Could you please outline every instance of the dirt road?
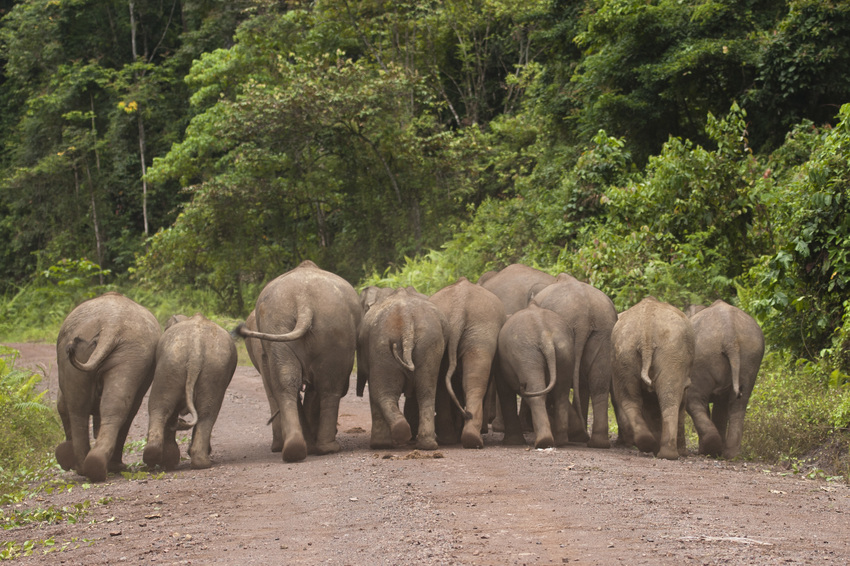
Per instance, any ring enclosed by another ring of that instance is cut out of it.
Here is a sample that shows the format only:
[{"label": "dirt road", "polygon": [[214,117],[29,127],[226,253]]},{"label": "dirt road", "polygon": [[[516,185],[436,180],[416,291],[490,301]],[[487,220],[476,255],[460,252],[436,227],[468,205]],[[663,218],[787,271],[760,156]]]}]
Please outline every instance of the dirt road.
[{"label": "dirt road", "polygon": [[[288,465],[270,451],[271,431],[265,424],[269,413],[260,378],[252,367],[238,367],[213,434],[213,468],[193,471],[185,460],[176,472],[139,479],[112,476],[102,484],[90,485],[70,471],[61,477],[77,485],[71,490],[26,501],[18,509],[91,503],[86,516],[75,524],[31,525],[4,531],[2,541],[55,541],[51,547],[36,544],[34,556],[16,560],[20,564],[295,564],[371,565],[382,564],[626,564],[633,565],[726,564],[850,564],[850,489],[845,485],[784,475],[756,463],[726,463],[694,456],[675,462],[661,461],[628,449],[593,450],[578,445],[546,451],[500,446],[501,433],[487,434],[483,451],[449,447],[418,457],[411,449],[369,450],[369,399],[354,397],[354,386],[342,402],[339,426],[342,452]],[[52,345],[11,345],[23,352],[19,364],[42,364],[48,371],[47,386],[56,391],[55,352]],[[148,421],[144,405],[132,428],[130,441],[143,439]],[[140,462],[140,450],[125,455],[126,463]]]}]

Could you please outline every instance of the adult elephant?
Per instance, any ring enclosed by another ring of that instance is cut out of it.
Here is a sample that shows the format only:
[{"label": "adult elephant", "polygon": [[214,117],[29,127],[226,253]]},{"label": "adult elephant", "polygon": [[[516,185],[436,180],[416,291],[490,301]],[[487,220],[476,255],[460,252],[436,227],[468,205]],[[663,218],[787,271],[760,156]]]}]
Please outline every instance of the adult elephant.
[{"label": "adult elephant", "polygon": [[[532,304],[508,318],[499,334],[495,380],[504,418],[505,433],[504,444],[525,444],[520,422],[515,409],[515,395],[519,394],[529,406],[535,435],[534,448],[544,448],[569,443],[569,428],[572,423],[578,426],[578,416],[569,400],[570,386],[573,381],[574,355],[573,338],[559,314]],[[554,425],[550,422],[549,412],[551,412]]]},{"label": "adult elephant", "polygon": [[[415,435],[417,448],[428,450],[437,449],[435,429],[435,398],[441,363],[448,333],[448,321],[433,302],[405,289],[400,289],[372,307],[364,317],[359,333],[357,351],[357,395],[362,396],[367,382],[369,386],[369,395],[372,423],[370,446],[374,448],[387,448],[405,443]],[[399,408],[399,400],[402,392],[405,396],[404,414]]]},{"label": "adult elephant", "polygon": [[613,385],[615,401],[619,406],[627,430],[619,432],[626,435],[627,444],[634,444],[642,451],[655,453],[658,458],[677,459],[679,455],[686,455],[684,440],[685,393],[689,385],[695,347],[694,331],[689,320],[679,309],[652,297],[648,297],[621,314],[612,332],[614,359]]},{"label": "adult elephant", "polygon": [[185,426],[193,430],[189,453],[192,468],[202,469],[211,467],[211,433],[223,402],[225,392],[231,381],[237,364],[236,347],[229,333],[199,313],[190,318],[180,315],[173,316],[159,341],[156,356],[156,368],[148,402],[149,421],[146,447],[143,453],[143,461],[150,467],[160,466],[170,470],[179,464],[180,452],[175,436],[181,411],[190,414]]},{"label": "adult elephant", "polygon": [[699,453],[714,456],[722,455],[726,459],[735,458],[740,452],[746,408],[756,380],[765,349],[764,336],[757,322],[745,312],[718,299],[709,307],[692,315],[691,320],[695,335],[695,356],[687,398],[687,410],[693,421],[699,436]]},{"label": "adult elephant", "polygon": [[580,420],[584,423],[582,430],[570,435],[578,440],[586,434],[589,400],[593,400],[593,425],[587,445],[594,448],[609,448],[608,425],[608,410],[609,392],[611,388],[612,356],[611,333],[618,319],[616,308],[610,298],[602,291],[567,274],[561,273],[554,283],[546,287],[534,296],[532,303],[553,311],[560,315],[573,339],[574,361],[573,379],[579,383],[574,387],[573,402]]},{"label": "adult elephant", "polygon": [[[449,443],[455,441],[459,430],[461,444],[466,448],[484,448],[481,432],[484,419],[483,402],[490,381],[491,367],[497,347],[499,332],[506,318],[503,304],[496,295],[462,277],[455,283],[435,293],[430,299],[440,310],[448,322],[448,338],[437,391],[437,427],[438,441]],[[465,407],[458,399],[456,391],[461,392]],[[461,428],[456,423],[465,421]]]},{"label": "adult elephant", "polygon": [[[58,445],[55,451],[56,459],[64,470],[72,469],[94,481],[105,481],[108,471],[115,472],[125,469],[122,459],[123,448],[130,426],[153,379],[157,344],[162,331],[158,321],[146,308],[115,292],[110,292],[82,303],[70,312],[62,324],[57,339],[58,395],[57,406],[63,425],[66,440]],[[94,446],[90,445],[90,416],[93,422]]]},{"label": "adult elephant", "polygon": [[[309,449],[318,454],[337,452],[340,448],[336,435],[340,399],[347,393],[350,374],[353,367],[357,330],[362,316],[357,293],[349,283],[337,275],[321,269],[312,261],[305,261],[297,267],[268,283],[258,297],[255,309],[256,332],[242,324],[235,331],[245,338],[259,339],[262,343],[261,374],[277,404],[278,412],[275,416],[283,439],[282,456],[284,461],[293,462],[305,459]],[[304,410],[308,432],[306,438],[299,414],[299,393],[304,387]]]},{"label": "adult elephant", "polygon": [[512,264],[497,272],[487,272],[479,278],[478,284],[496,295],[502,302],[508,316],[526,307],[535,293],[555,282],[556,278],[549,274],[534,268],[521,264]]}]

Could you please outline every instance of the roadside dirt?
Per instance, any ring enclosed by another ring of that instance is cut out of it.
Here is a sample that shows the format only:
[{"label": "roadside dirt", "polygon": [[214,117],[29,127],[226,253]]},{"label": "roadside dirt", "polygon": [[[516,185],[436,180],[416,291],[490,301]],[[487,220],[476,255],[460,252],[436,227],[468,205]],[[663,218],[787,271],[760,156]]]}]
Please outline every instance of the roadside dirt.
[{"label": "roadside dirt", "polygon": [[[34,556],[17,559],[18,564],[322,564],[577,564],[677,565],[682,564],[798,564],[837,565],[850,563],[850,489],[845,485],[790,476],[757,463],[725,462],[694,456],[674,462],[657,460],[630,449],[595,450],[577,446],[542,451],[500,445],[501,433],[487,434],[483,451],[444,446],[438,453],[415,453],[412,448],[376,451],[369,449],[369,399],[354,397],[354,383],[342,403],[339,420],[341,452],[288,465],[269,449],[268,407],[259,375],[250,367],[238,367],[213,433],[213,468],[196,472],[185,459],[177,471],[134,480],[118,475],[93,486],[71,472],[61,475],[74,489],[24,502],[12,509],[60,507],[91,501],[89,513],[76,524],[28,525],[3,532],[3,541],[54,540],[49,548],[37,544]],[[53,345],[9,344],[21,352],[19,366],[42,367],[52,396],[56,390],[55,351]],[[148,415],[144,405],[133,425],[129,441],[144,440]],[[127,464],[141,461],[140,450],[125,454]]]}]

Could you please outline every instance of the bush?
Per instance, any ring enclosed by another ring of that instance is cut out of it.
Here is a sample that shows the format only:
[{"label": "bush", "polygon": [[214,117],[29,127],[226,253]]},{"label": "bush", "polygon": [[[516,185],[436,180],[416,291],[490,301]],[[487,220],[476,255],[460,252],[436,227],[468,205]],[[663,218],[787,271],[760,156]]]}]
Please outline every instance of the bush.
[{"label": "bush", "polygon": [[850,462],[848,450],[848,408],[850,404],[850,389],[847,385],[831,386],[830,375],[822,366],[802,360],[794,362],[788,353],[772,352],[765,356],[761,371],[749,404],[742,447],[742,457],[777,464],[796,465],[818,455],[824,446],[832,446],[836,456],[825,461],[821,457],[818,466],[827,469],[830,473],[850,477]]},{"label": "bush", "polygon": [[55,410],[43,401],[44,392],[37,389],[41,376],[13,367],[19,352],[0,345],[0,502],[7,500],[10,494],[18,489],[32,477],[30,470],[48,468],[53,461],[52,451],[62,437],[61,428]]}]

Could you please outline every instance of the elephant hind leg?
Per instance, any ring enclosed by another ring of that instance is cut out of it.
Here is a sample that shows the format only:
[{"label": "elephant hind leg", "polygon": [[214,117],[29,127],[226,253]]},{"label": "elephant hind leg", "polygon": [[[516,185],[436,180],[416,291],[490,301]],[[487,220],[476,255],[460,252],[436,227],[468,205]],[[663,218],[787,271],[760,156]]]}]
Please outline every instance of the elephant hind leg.
[{"label": "elephant hind leg", "polygon": [[90,451],[86,457],[83,465],[82,474],[88,478],[93,482],[105,481],[107,474],[107,458],[105,453],[100,451]]},{"label": "elephant hind leg", "polygon": [[57,461],[63,470],[69,470],[74,467],[75,459],[73,445],[71,441],[67,440],[58,445],[55,450],[55,456]]}]

